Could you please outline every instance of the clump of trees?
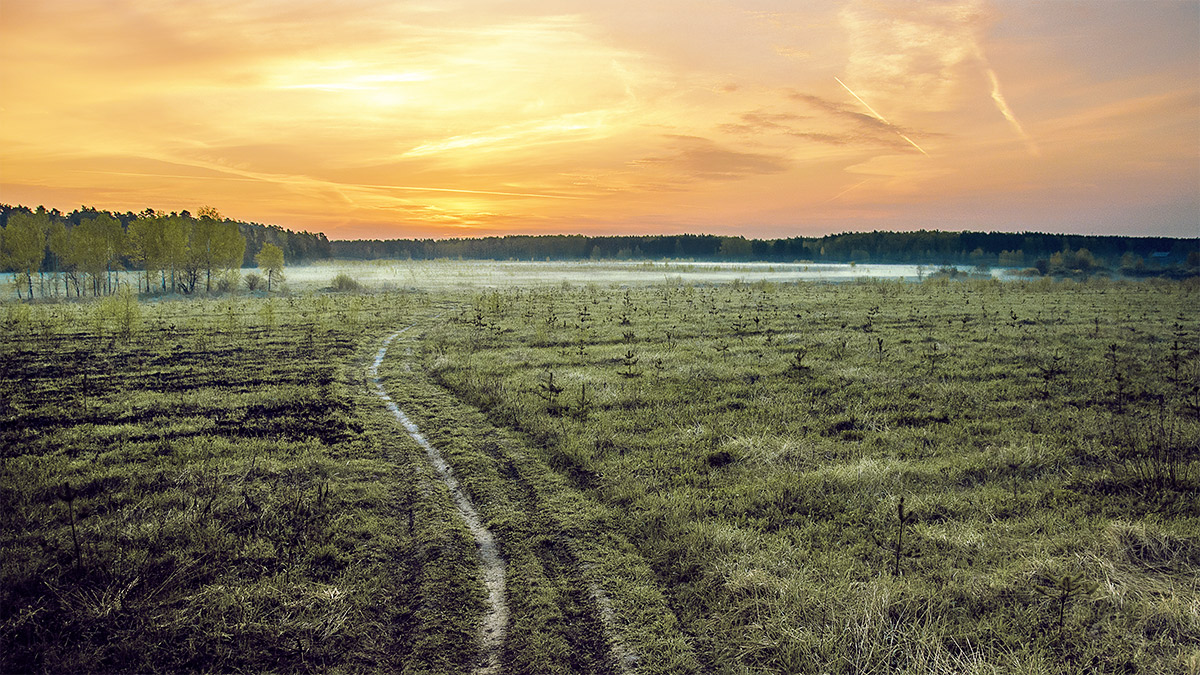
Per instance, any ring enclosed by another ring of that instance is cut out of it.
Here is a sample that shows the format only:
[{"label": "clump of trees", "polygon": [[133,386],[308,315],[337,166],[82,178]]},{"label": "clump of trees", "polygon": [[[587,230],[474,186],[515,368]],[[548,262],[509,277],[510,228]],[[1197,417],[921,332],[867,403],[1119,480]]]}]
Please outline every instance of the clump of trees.
[{"label": "clump of trees", "polygon": [[108,296],[117,292],[119,271],[137,270],[136,280],[138,292],[211,292],[236,286],[240,267],[255,264],[265,272],[268,289],[281,281],[285,255],[293,261],[326,257],[329,242],[322,236],[226,219],[213,207],[201,207],[194,216],[187,211],[166,213],[147,209],[137,214],[120,214],[83,207],[66,215],[52,209],[0,206],[0,270],[14,272],[18,298],[62,296]]}]

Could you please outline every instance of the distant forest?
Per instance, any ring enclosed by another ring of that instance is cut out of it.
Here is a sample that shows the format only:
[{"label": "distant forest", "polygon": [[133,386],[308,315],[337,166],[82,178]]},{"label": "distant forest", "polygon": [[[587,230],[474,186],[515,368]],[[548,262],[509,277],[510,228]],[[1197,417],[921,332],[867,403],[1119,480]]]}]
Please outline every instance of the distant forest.
[{"label": "distant forest", "polygon": [[1101,268],[1119,269],[1127,273],[1157,273],[1167,269],[1184,270],[1200,265],[1200,238],[1143,237],[925,231],[906,232],[879,231],[778,239],[754,239],[713,235],[588,236],[579,235],[511,236],[439,240],[414,239],[331,241],[332,255],[339,259],[476,259],[499,260],[674,259],[709,261],[732,261],[900,263],[954,266],[1032,268],[1043,274],[1085,272]]},{"label": "distant forest", "polygon": [[65,278],[79,295],[84,281],[92,283],[91,295],[111,292],[110,275],[117,270],[144,270],[146,291],[151,290],[151,271],[159,272],[159,290],[179,290],[179,274],[186,276],[186,293],[195,290],[199,272],[204,272],[204,289],[210,291],[216,272],[256,266],[255,258],[268,243],[280,248],[288,265],[333,258],[347,260],[400,259],[561,260],[669,260],[924,264],[937,267],[1018,268],[1029,274],[1080,276],[1114,271],[1126,276],[1164,276],[1180,278],[1200,274],[1200,238],[1103,236],[1026,233],[918,231],[906,232],[877,231],[774,239],[692,234],[627,236],[531,235],[452,239],[328,240],[323,233],[297,232],[276,226],[227,219],[210,207],[202,207],[197,213],[144,211],[119,213],[84,207],[69,212],[0,204],[0,270],[20,272],[31,295],[33,275]]}]

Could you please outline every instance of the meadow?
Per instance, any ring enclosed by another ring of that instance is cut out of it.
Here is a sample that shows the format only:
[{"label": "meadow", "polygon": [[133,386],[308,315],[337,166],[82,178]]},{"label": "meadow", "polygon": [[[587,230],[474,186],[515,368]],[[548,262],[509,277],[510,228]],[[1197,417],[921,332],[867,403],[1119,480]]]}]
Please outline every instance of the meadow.
[{"label": "meadow", "polygon": [[[1195,282],[864,280],[835,283],[739,277],[700,281],[677,272],[583,284],[588,272],[552,270],[541,280],[459,284],[465,263],[424,263],[404,289],[146,301],[126,293],[90,303],[5,304],[0,315],[0,533],[0,670],[7,672],[323,671],[581,673],[1199,672],[1200,661],[1200,323]],[[479,631],[489,603],[472,530],[457,517],[454,492],[373,389],[375,380],[442,456],[499,548],[506,578],[504,639],[491,655]],[[374,374],[367,372],[384,339],[401,329]]]}]

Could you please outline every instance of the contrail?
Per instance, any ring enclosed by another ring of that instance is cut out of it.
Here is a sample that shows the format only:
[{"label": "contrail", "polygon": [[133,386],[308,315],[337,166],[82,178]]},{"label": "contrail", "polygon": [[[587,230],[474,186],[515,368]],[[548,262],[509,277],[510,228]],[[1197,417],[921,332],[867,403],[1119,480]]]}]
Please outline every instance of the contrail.
[{"label": "contrail", "polygon": [[893,124],[876,111],[859,96],[837,77],[833,78],[857,100],[871,112],[873,116],[886,124],[902,138],[923,154],[929,156],[927,152],[913,140],[904,134],[898,131]]},{"label": "contrail", "polygon": [[838,199],[849,192],[859,187],[867,182],[872,179],[868,178],[845,189],[829,199],[823,203],[829,203]]},{"label": "contrail", "polygon": [[1031,154],[1038,156],[1040,152],[1037,146],[1026,132],[1008,105],[1001,91],[997,75],[993,69],[987,67],[987,74],[990,80],[991,86],[991,96],[1000,112],[1010,123],[1025,142]]},{"label": "contrail", "polygon": [[889,125],[891,124],[880,114],[875,110],[836,76],[833,78],[842,86],[856,99],[866,107],[875,117]]}]

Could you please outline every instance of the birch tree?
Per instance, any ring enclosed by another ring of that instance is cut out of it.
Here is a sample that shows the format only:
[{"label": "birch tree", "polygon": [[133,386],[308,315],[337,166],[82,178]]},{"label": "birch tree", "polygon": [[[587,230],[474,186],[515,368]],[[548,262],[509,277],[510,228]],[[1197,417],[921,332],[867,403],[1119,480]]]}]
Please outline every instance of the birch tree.
[{"label": "birch tree", "polygon": [[270,292],[273,280],[282,280],[282,271],[285,263],[282,249],[271,243],[266,243],[255,257],[255,261],[260,270],[266,274],[268,283],[268,293]]}]

